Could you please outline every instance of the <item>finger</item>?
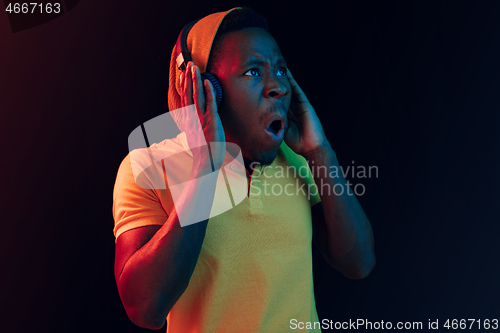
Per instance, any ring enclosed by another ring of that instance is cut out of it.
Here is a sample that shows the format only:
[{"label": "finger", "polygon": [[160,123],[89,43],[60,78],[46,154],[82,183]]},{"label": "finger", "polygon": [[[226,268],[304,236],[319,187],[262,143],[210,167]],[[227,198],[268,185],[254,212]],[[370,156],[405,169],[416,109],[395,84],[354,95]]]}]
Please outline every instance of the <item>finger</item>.
[{"label": "finger", "polygon": [[215,94],[215,90],[213,87],[212,83],[208,80],[204,80],[205,93],[206,103],[206,109],[210,116],[212,117],[216,115],[217,111],[217,107]]},{"label": "finger", "polygon": [[193,92],[194,103],[197,110],[203,115],[205,114],[205,98],[204,96],[202,83],[201,76],[199,69],[197,66],[193,65],[191,69],[192,69]]},{"label": "finger", "polygon": [[186,105],[184,106],[192,105],[193,103],[193,86],[192,81],[191,68],[193,63],[190,61],[188,64],[187,68],[185,69],[184,82],[184,94]]},{"label": "finger", "polygon": [[211,150],[212,158],[216,165],[216,160],[223,164],[225,153],[225,144],[221,144],[225,141],[225,136],[224,132],[218,112],[216,101],[216,95],[215,90],[212,84],[209,80],[204,80],[205,93],[206,99],[207,110],[206,111],[208,115],[208,121],[212,130],[211,134],[211,138],[209,138]]},{"label": "finger", "polygon": [[181,92],[180,96],[181,100],[181,106],[186,106],[185,102],[184,93],[184,76],[185,78],[184,72],[181,72],[179,79],[180,81]]},{"label": "finger", "polygon": [[294,97],[298,99],[296,100],[301,103],[309,103],[309,102],[305,94],[296,81],[293,76],[290,70],[288,68],[287,72],[287,76],[291,85],[292,90],[292,94],[296,96]]},{"label": "finger", "polygon": [[183,107],[187,105],[186,92],[185,94],[186,81],[187,65],[186,66],[186,67],[182,73],[181,74],[181,80],[182,78],[181,85],[181,98],[183,103]]},{"label": "finger", "polygon": [[287,114],[288,118],[288,122],[290,123],[289,125],[294,122],[296,123],[297,121],[297,117],[296,117],[294,109],[293,109],[291,105],[290,107]]}]

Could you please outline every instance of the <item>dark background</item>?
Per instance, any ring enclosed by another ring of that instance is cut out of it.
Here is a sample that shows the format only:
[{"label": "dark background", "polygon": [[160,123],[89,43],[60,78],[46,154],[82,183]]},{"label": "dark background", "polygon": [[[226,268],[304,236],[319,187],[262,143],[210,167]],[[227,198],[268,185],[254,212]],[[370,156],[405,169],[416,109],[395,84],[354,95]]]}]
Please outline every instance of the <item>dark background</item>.
[{"label": "dark background", "polygon": [[[367,192],[359,199],[372,224],[376,243],[377,267],[366,280],[347,280],[332,269],[314,252],[314,283],[319,317],[340,321],[362,318],[374,321],[421,321],[454,319],[491,319],[500,317],[499,211],[500,67],[500,3],[496,1],[376,1],[335,1],[325,4],[260,1],[250,5],[267,18],[292,72],[315,108],[342,165],[378,165],[379,177],[362,180]],[[120,301],[113,275],[114,242],[111,195],[118,166],[128,152],[127,137],[140,124],[167,111],[168,66],[173,45],[182,27],[193,19],[246,3],[228,2],[215,5],[210,2],[80,1],[71,11],[39,26],[13,33],[6,12],[0,13],[0,112],[2,159],[1,163],[0,300],[1,325],[3,332],[143,332],[128,320]]]}]

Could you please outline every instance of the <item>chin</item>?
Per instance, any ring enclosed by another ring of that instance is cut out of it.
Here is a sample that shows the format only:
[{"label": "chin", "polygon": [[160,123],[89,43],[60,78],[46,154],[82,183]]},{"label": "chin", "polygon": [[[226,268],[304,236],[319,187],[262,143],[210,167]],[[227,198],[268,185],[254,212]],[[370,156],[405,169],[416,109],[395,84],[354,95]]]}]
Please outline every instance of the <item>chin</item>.
[{"label": "chin", "polygon": [[[279,146],[275,147],[268,147],[264,150],[256,149],[243,149],[244,146],[240,146],[243,157],[246,162],[250,163],[255,162],[261,165],[268,165],[272,164],[278,154]],[[251,145],[255,147],[255,141]]]},{"label": "chin", "polygon": [[262,165],[270,165],[275,159],[278,153],[278,149],[275,150],[270,152],[260,153],[260,158],[252,159],[256,162],[258,162]]}]

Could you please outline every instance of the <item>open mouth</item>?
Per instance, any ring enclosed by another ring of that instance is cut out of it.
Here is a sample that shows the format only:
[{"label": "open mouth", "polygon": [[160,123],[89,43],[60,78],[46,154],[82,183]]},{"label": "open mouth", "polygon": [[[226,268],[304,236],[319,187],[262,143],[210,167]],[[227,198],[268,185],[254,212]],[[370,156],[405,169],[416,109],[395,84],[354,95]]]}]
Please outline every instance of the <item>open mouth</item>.
[{"label": "open mouth", "polygon": [[272,143],[274,145],[280,145],[284,138],[284,133],[285,121],[282,116],[279,115],[279,114],[275,114],[267,120],[268,124],[266,130],[268,137]]},{"label": "open mouth", "polygon": [[275,120],[270,123],[267,129],[267,131],[274,134],[275,135],[277,135],[279,131],[283,128],[283,121],[279,119],[277,120]]}]

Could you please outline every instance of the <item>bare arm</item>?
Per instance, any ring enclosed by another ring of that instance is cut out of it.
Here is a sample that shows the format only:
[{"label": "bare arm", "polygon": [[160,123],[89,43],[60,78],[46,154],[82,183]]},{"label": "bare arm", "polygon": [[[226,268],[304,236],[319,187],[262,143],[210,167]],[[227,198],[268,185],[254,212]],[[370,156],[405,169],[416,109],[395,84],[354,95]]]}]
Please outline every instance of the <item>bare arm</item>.
[{"label": "bare arm", "polygon": [[[371,226],[356,197],[343,176],[337,177],[329,177],[329,173],[315,172],[314,177],[320,193],[322,203],[312,208],[314,242],[322,252],[329,264],[347,277],[352,278],[362,278],[367,276],[375,265],[375,257],[373,247],[373,235]],[[305,94],[299,86],[289,70],[287,74],[293,95],[288,117],[290,125],[285,137],[287,143],[296,153],[301,155],[308,161],[309,165],[317,170],[330,170],[330,166],[340,168],[336,156],[327,139],[320,121]],[[335,185],[339,184],[344,190],[343,194],[337,196],[333,191]]]},{"label": "bare arm", "polygon": [[[358,279],[366,277],[374,267],[376,262],[374,251],[374,240],[371,226],[353,191],[341,173],[338,177],[329,177],[327,172],[316,172],[314,176],[321,196],[322,202],[312,207],[313,211],[313,223],[314,232],[313,241],[323,254],[328,263],[348,278]],[[334,152],[328,143],[327,145],[305,154],[310,165],[320,171],[320,167],[325,166],[326,170],[330,170],[330,166],[335,166],[340,169]],[[341,194],[337,196],[333,190],[337,184],[336,192]]]},{"label": "bare arm", "polygon": [[[174,209],[163,226],[150,226],[130,230],[119,236],[116,243],[115,276],[122,302],[129,317],[137,326],[153,329],[158,329],[162,327],[169,312],[187,287],[191,276],[193,272],[202,246],[208,221],[207,220],[184,227],[180,226],[177,211]],[[181,194],[183,202],[176,203],[177,209],[192,209],[192,205],[201,198],[196,197],[199,192],[195,185],[188,185]]]}]

